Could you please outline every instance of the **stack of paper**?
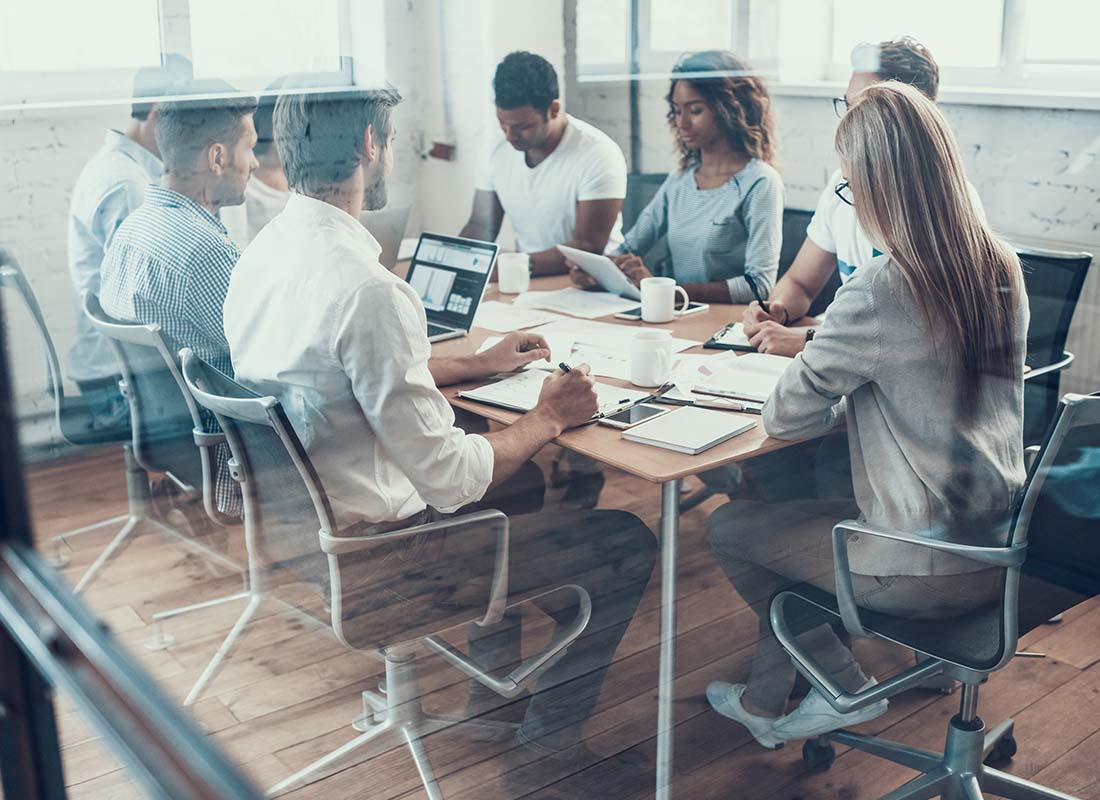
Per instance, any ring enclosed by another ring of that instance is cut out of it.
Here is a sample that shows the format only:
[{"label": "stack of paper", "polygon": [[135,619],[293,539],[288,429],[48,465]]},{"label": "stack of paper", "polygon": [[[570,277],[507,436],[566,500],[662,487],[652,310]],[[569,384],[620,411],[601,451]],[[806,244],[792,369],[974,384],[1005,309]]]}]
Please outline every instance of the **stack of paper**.
[{"label": "stack of paper", "polygon": [[593,292],[571,287],[550,291],[531,291],[518,296],[515,301],[515,305],[560,312],[583,318],[592,319],[626,311],[638,307],[638,301],[628,299],[606,292]]},{"label": "stack of paper", "polygon": [[[629,356],[631,339],[637,331],[637,327],[581,320],[564,319],[535,328],[530,332],[542,335],[549,341],[553,338],[568,339],[572,341],[572,352],[567,360],[571,364],[588,363],[594,375],[630,380]],[[694,340],[671,338],[674,353],[699,345]]]},{"label": "stack of paper", "polygon": [[485,301],[480,304],[473,323],[474,327],[501,332],[511,332],[540,325],[565,318],[558,314],[536,309],[495,301]]},{"label": "stack of paper", "polygon": [[[496,382],[471,390],[460,392],[459,396],[465,398],[517,411],[529,411],[537,405],[543,382],[550,376],[546,373],[539,371],[525,371]],[[596,382],[594,386],[599,404],[599,413],[606,413],[614,411],[616,407],[647,397],[648,393],[609,385]]]},{"label": "stack of paper", "polygon": [[692,455],[702,452],[754,427],[756,421],[726,414],[722,412],[690,407],[686,407],[625,430],[622,435],[623,439]]},{"label": "stack of paper", "polygon": [[699,393],[762,402],[767,400],[792,359],[780,356],[764,354],[747,354],[732,359],[726,360],[714,374],[705,381],[698,383],[694,388],[694,392]]}]

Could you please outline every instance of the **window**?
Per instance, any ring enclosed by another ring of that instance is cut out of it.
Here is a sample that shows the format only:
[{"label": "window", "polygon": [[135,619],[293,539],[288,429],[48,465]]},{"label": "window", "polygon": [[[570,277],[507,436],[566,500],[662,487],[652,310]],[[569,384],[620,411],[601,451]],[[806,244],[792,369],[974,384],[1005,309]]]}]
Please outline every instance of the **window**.
[{"label": "window", "polygon": [[629,61],[630,0],[577,0],[577,60],[580,67],[611,66],[620,69]]},{"label": "window", "polygon": [[905,35],[914,36],[931,50],[942,67],[994,68],[1000,64],[1004,7],[1004,0],[924,0],[920,3],[884,3],[879,0],[834,0],[832,58],[834,63],[847,66],[852,48],[859,43],[883,41]]},{"label": "window", "polygon": [[306,4],[298,0],[235,0],[231,4],[221,0],[190,0],[190,25],[193,63],[196,78],[223,78],[243,89],[260,89],[279,76],[287,74],[327,72],[334,73],[340,70],[340,22],[338,0],[314,0]]},{"label": "window", "polygon": [[157,0],[114,0],[109,4],[89,2],[74,3],[67,0],[36,0],[29,2],[6,0],[0,6],[0,72],[42,72],[129,69],[161,63],[161,45]]},{"label": "window", "polygon": [[1029,0],[1027,10],[1027,31],[1024,53],[1026,63],[1065,64],[1079,65],[1083,64],[1100,65],[1100,48],[1097,43],[1097,31],[1100,27],[1100,3],[1092,0]]},{"label": "window", "polygon": [[686,52],[717,49],[730,49],[732,45],[734,4],[727,0],[695,0],[689,4],[678,0],[651,0],[649,16],[650,44],[651,51],[681,53]]}]

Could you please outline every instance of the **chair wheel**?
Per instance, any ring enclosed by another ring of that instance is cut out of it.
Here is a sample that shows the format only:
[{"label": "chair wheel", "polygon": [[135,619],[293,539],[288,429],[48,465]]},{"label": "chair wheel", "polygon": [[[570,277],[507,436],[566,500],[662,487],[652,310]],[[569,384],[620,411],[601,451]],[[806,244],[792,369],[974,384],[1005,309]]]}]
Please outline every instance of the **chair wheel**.
[{"label": "chair wheel", "polygon": [[831,743],[822,741],[818,739],[804,741],[802,752],[803,762],[812,769],[818,771],[824,771],[829,769],[835,761],[836,755],[835,748]]},{"label": "chair wheel", "polygon": [[1011,760],[1017,752],[1017,742],[1013,736],[1009,735],[996,742],[989,754],[985,759],[985,763],[989,764],[1002,763]]}]

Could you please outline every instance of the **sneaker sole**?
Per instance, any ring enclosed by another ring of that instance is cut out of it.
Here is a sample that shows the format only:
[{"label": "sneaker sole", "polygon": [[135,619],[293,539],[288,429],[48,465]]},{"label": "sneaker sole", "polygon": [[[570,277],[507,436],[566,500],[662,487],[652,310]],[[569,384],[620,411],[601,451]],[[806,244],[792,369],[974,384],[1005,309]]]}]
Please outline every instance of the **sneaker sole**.
[{"label": "sneaker sole", "polygon": [[787,740],[796,740],[809,739],[839,730],[873,721],[886,713],[888,705],[880,709],[873,706],[858,713],[854,716],[834,721],[841,723],[825,728],[811,728],[807,730],[791,730],[776,726],[775,734]]}]

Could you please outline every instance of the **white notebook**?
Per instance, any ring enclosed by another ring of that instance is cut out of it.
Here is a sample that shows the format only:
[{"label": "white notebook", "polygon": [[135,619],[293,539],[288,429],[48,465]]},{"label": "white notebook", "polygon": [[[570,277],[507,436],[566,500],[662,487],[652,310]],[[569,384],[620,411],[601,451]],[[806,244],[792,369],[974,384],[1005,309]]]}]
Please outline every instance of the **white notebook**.
[{"label": "white notebook", "polygon": [[750,353],[722,363],[722,368],[714,373],[705,381],[698,382],[692,391],[699,393],[762,402],[766,401],[773,391],[783,373],[793,360],[786,357],[766,354]]},{"label": "white notebook", "polygon": [[700,453],[754,427],[757,421],[732,415],[725,412],[691,407],[685,407],[623,431],[622,438],[626,440],[664,448],[691,455]]},{"label": "white notebook", "polygon": [[[520,372],[499,381],[474,389],[460,392],[457,396],[513,410],[525,412],[534,408],[537,403],[543,383],[550,374],[541,371],[534,370]],[[610,413],[618,406],[647,397],[648,393],[597,382],[593,385],[599,404],[599,413]]]}]

